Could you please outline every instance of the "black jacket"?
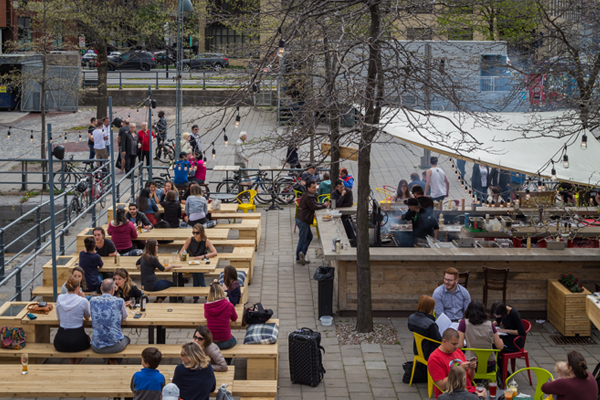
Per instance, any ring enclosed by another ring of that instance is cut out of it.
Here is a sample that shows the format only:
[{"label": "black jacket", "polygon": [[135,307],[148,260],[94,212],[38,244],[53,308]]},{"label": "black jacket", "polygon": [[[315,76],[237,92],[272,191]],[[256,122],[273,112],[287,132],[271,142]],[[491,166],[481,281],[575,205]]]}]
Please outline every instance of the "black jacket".
[{"label": "black jacket", "polygon": [[169,223],[171,228],[179,228],[179,222],[182,213],[181,206],[180,202],[176,201],[166,201],[160,202],[164,210],[163,220]]},{"label": "black jacket", "polygon": [[[433,316],[417,311],[417,312],[409,316],[408,323],[408,327],[410,331],[440,342],[442,339],[439,330],[438,325],[436,324]],[[422,345],[424,356],[427,360],[430,355],[439,345],[432,342],[423,340]],[[413,342],[413,351],[416,356],[417,354],[416,342]]]},{"label": "black jacket", "polygon": [[496,168],[492,168],[490,171],[490,175],[488,178],[488,186],[499,187],[503,192],[508,190],[510,184],[511,178],[511,173],[508,171]]},{"label": "black jacket", "polygon": [[343,207],[351,207],[353,204],[353,194],[351,189],[345,188],[346,193],[343,197],[341,194],[337,189],[332,190],[331,193],[331,199],[336,201],[336,208]]},{"label": "black jacket", "polygon": [[473,169],[471,182],[474,189],[478,191],[483,192],[487,190],[487,187],[491,186],[490,185],[490,179],[491,177],[490,168],[486,166],[487,172],[487,185],[484,189],[481,184],[481,176],[479,164],[474,164]]}]

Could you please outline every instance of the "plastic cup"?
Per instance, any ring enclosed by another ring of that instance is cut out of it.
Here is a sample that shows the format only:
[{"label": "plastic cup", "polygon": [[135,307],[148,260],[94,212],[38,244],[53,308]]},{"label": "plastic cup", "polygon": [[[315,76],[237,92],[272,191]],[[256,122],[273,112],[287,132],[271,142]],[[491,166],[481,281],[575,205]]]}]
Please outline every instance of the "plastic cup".
[{"label": "plastic cup", "polygon": [[497,389],[497,383],[495,382],[490,382],[488,386],[491,399],[496,397]]},{"label": "plastic cup", "polygon": [[504,393],[505,399],[508,400],[512,400],[513,398],[513,391],[511,390],[505,390]]}]

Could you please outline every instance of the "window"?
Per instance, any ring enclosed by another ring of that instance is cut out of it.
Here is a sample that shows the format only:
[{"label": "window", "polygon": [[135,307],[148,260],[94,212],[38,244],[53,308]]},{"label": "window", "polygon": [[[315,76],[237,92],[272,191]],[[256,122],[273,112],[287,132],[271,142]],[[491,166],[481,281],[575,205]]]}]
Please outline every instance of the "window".
[{"label": "window", "polygon": [[[246,44],[258,42],[258,38],[254,36],[249,36],[227,27],[215,24],[207,27],[206,30],[206,50],[220,53],[229,56],[243,56],[244,48]],[[247,45],[245,50],[248,50]]]},{"label": "window", "polygon": [[408,28],[407,31],[407,40],[432,40],[433,34],[432,29],[430,28]]},{"label": "window", "polygon": [[448,40],[455,40],[472,41],[473,39],[473,29],[471,28],[453,28],[448,31]]},{"label": "window", "polygon": [[18,17],[18,44],[20,50],[31,50],[32,41],[32,37],[31,18],[29,17]]}]

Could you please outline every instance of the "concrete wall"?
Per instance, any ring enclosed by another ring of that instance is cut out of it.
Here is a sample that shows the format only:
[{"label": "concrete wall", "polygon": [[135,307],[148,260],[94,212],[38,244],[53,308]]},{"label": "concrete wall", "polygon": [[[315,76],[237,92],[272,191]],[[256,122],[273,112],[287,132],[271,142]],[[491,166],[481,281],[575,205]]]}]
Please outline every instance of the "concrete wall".
[{"label": "concrete wall", "polygon": [[[213,90],[191,89],[183,89],[183,100],[182,102],[184,107],[195,106],[209,106],[222,105],[227,103],[234,104],[242,99],[244,105],[252,105],[253,101],[252,96],[247,96],[244,98],[245,93],[240,92],[236,90]],[[108,89],[108,96],[112,96],[113,106],[128,106],[142,102],[147,96],[147,89]],[[160,106],[169,106],[174,107],[176,99],[176,92],[174,88],[164,88],[157,90],[152,90],[152,96]],[[95,102],[96,88],[85,90],[80,96],[79,106],[96,106],[96,100]],[[262,91],[257,94],[257,105],[276,105],[276,92],[273,92],[271,98],[268,91]]]}]

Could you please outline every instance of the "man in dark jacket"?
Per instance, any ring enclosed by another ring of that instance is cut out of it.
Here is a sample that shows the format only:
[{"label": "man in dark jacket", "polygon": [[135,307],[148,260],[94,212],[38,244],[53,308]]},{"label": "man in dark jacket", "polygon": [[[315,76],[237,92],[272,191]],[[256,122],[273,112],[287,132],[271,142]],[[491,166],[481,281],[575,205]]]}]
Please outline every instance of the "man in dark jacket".
[{"label": "man in dark jacket", "polygon": [[352,190],[344,186],[344,182],[340,179],[335,180],[335,189],[331,193],[331,199],[336,201],[336,208],[351,207],[353,204],[353,195]]},{"label": "man in dark jacket", "polygon": [[124,137],[129,130],[129,123],[130,125],[129,119],[126,119],[122,121],[122,125],[119,130],[118,135],[118,140],[119,152],[121,160],[121,167],[120,172],[117,173],[121,175],[124,171],[126,162],[126,157],[123,156],[123,152],[125,152],[123,145],[125,144],[125,140]]},{"label": "man in dark jacket", "polygon": [[300,200],[297,211],[296,224],[299,229],[299,237],[296,252],[296,261],[304,265],[310,261],[306,259],[307,251],[313,237],[310,226],[313,223],[315,215],[315,210],[323,209],[329,206],[329,202],[322,203],[318,203],[315,195],[317,190],[316,183],[312,180],[306,180],[306,190]]},{"label": "man in dark jacket", "polygon": [[415,239],[426,239],[427,235],[437,239],[439,228],[438,222],[433,215],[433,213],[421,207],[417,199],[412,198],[404,201],[407,206],[408,204],[409,210],[402,217],[403,220],[412,222],[413,228],[413,235]]},{"label": "man in dark jacket", "polygon": [[124,131],[121,142],[121,155],[125,160],[125,172],[127,173],[135,166],[138,149],[138,136],[136,132],[136,127],[135,123],[131,123],[126,131]]},{"label": "man in dark jacket", "polygon": [[144,213],[139,212],[137,205],[134,203],[130,203],[128,206],[128,211],[125,216],[129,221],[133,222],[136,227],[141,223],[144,229],[152,229],[152,225]]}]

